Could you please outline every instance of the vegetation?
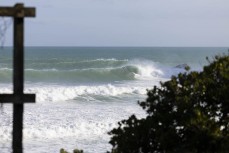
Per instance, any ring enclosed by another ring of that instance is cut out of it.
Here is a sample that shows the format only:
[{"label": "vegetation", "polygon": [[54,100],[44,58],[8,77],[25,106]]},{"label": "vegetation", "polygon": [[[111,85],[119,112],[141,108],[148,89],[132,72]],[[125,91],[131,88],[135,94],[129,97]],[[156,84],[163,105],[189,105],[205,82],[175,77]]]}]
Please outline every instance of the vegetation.
[{"label": "vegetation", "polygon": [[[73,152],[74,153],[83,153],[83,150],[74,149]],[[60,148],[60,153],[70,153],[68,152],[62,148],[61,150]]]},{"label": "vegetation", "polygon": [[172,76],[171,80],[161,83],[159,87],[154,86],[153,89],[148,91],[148,98],[139,104],[147,113],[147,118],[139,119],[134,115],[130,116],[129,119],[119,122],[119,127],[114,129],[108,134],[112,135],[110,142],[112,149],[110,153],[193,153],[226,153],[229,149],[229,58],[228,54],[223,56],[216,56],[213,61],[209,61],[209,65],[204,67],[202,72],[189,72],[181,73],[177,76]]}]

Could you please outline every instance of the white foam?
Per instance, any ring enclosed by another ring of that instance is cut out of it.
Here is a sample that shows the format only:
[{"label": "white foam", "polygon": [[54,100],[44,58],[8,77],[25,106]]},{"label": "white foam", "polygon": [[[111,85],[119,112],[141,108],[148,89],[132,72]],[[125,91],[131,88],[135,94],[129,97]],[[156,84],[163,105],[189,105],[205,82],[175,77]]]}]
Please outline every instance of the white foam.
[{"label": "white foam", "polygon": [[[40,142],[42,147],[34,153],[43,152],[57,152],[60,148],[65,147],[68,149],[77,145],[81,144],[85,147],[79,147],[84,149],[87,152],[94,152],[89,148],[94,148],[98,149],[98,145],[102,145],[102,151],[98,151],[100,152],[107,151],[103,148],[108,148],[111,146],[108,144],[109,138],[107,132],[117,126],[117,122],[122,119],[126,118],[131,114],[136,113],[136,115],[140,117],[144,117],[144,111],[135,103],[106,103],[102,104],[94,103],[77,103],[73,102],[65,103],[50,103],[46,102],[48,103],[42,104],[37,103],[35,104],[25,105],[23,138],[25,142],[29,142],[29,148],[25,148],[28,151],[37,146],[37,143]],[[12,114],[12,107],[4,106],[5,114],[0,116],[0,126],[0,149],[3,144],[11,143],[11,138],[12,122],[3,119],[10,119],[9,114]],[[63,139],[66,139],[67,144],[63,143]],[[54,146],[54,144],[58,144],[58,146]]]},{"label": "white foam", "polygon": [[139,74],[135,74],[136,79],[142,80],[146,80],[163,79],[168,79],[173,75],[177,75],[178,73],[184,71],[181,69],[170,67],[166,67],[164,66],[149,60],[136,59],[128,62],[127,64],[130,65],[137,67],[139,72],[137,73]]},{"label": "white foam", "polygon": [[49,72],[50,71],[54,71],[55,72],[60,70],[53,68],[51,69],[25,69],[25,71],[36,71],[34,72],[44,71]]},{"label": "white foam", "polygon": [[0,68],[0,70],[7,71],[12,71],[12,68],[4,67],[2,68]]},{"label": "white foam", "polygon": [[124,94],[131,94],[135,93],[140,94],[145,94],[146,92],[146,88],[140,87],[117,87],[113,85],[107,84],[109,85],[91,86],[72,86],[68,87],[58,86],[38,87],[30,88],[25,91],[31,93],[36,93],[37,95],[37,101],[43,102],[46,101],[62,101],[71,100],[77,97],[84,95],[91,95],[110,96],[116,96]]},{"label": "white foam", "polygon": [[[26,87],[24,92],[27,93],[35,93],[37,97],[36,101],[39,102],[45,102],[50,101],[48,102],[63,101],[72,100],[78,97],[83,96],[117,96],[125,94],[142,94],[140,95],[146,94],[146,87],[138,86],[139,87],[126,85],[124,86],[117,86],[109,84],[105,85],[93,86],[71,86],[51,85],[39,85]],[[7,87],[4,87],[0,89],[0,93],[12,93],[12,89],[8,84]]]}]

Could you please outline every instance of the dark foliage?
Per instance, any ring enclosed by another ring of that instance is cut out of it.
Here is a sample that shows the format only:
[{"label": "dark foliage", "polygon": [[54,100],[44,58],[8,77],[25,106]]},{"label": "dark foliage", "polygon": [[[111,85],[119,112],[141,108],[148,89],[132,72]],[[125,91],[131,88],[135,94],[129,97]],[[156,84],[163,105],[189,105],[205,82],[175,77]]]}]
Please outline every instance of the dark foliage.
[{"label": "dark foliage", "polygon": [[229,152],[229,58],[228,54],[223,56],[216,56],[213,61],[209,61],[209,65],[204,67],[202,72],[191,72],[181,73],[177,76],[172,76],[171,80],[160,84],[160,87],[154,86],[153,89],[148,91],[148,98],[139,104],[147,113],[147,117],[142,119],[138,119],[133,115],[129,117],[129,119],[119,122],[119,127],[114,129],[108,134],[112,135],[110,143],[113,147],[111,152],[114,153],[224,153]]},{"label": "dark foliage", "polygon": [[[83,150],[74,149],[73,152],[74,153],[83,153]],[[62,148],[61,150],[60,148],[60,153],[70,153],[68,152]]]}]

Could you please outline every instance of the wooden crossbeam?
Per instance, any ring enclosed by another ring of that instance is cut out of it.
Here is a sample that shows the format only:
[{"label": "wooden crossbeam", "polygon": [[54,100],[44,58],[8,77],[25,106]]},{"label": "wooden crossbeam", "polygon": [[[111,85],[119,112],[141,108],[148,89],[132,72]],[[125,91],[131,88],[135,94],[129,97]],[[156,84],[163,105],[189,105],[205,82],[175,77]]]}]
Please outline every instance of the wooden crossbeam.
[{"label": "wooden crossbeam", "polygon": [[35,8],[25,8],[23,4],[19,3],[20,4],[17,4],[13,7],[0,7],[0,16],[12,17],[14,20],[14,35],[13,64],[13,94],[0,94],[0,103],[8,103],[12,102],[13,104],[13,141],[12,143],[13,153],[23,153],[23,143],[22,145],[23,137],[23,117],[24,103],[27,102],[35,102],[35,94],[25,94],[23,93],[24,85],[24,17],[35,17]]},{"label": "wooden crossbeam", "polygon": [[0,16],[13,17],[21,18],[26,17],[35,17],[35,8],[33,7],[28,7],[24,8],[23,4],[17,3],[19,4],[17,4],[13,7],[0,7]]},{"label": "wooden crossbeam", "polygon": [[35,102],[35,94],[0,94],[0,103],[9,103],[20,104],[27,103],[31,103]]}]

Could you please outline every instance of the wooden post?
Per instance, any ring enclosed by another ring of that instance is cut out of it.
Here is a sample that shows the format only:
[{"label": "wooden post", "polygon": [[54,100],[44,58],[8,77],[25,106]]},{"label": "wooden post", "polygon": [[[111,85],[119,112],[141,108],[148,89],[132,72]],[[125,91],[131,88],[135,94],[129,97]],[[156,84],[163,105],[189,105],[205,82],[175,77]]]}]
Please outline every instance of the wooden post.
[{"label": "wooden post", "polygon": [[24,103],[27,102],[35,102],[35,95],[33,94],[24,94],[24,17],[28,16],[30,17],[34,17],[35,15],[35,8],[24,8],[24,4],[16,4],[13,8],[9,7],[0,7],[0,16],[6,16],[13,17],[14,19],[14,38],[13,42],[14,46],[13,51],[13,94],[0,94],[0,102],[3,103],[13,102],[13,141],[12,143],[13,153],[23,153],[23,119]]},{"label": "wooden post", "polygon": [[[23,94],[24,86],[24,48],[24,18],[22,17],[23,18],[14,17],[14,37],[13,60],[13,69],[14,67],[13,76],[13,88],[14,94],[18,95],[22,95]],[[23,149],[22,142],[23,144],[22,136],[23,138],[23,116],[24,106],[22,101],[20,102],[23,104],[13,104],[13,112],[14,110],[13,119],[13,149],[15,153],[22,153]],[[15,6],[15,8],[22,9],[23,9],[23,4],[19,4]]]}]

